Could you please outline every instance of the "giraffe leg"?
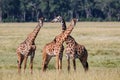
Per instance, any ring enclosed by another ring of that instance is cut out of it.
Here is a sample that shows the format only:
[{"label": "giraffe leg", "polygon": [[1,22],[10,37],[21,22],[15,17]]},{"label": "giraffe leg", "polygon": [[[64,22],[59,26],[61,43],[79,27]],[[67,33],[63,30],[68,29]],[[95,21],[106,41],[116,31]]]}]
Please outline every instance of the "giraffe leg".
[{"label": "giraffe leg", "polygon": [[33,72],[33,59],[35,58],[31,57],[30,62],[30,69],[31,75]]},{"label": "giraffe leg", "polygon": [[42,71],[46,71],[46,64],[45,64],[46,62],[46,58],[44,58],[42,64]]},{"label": "giraffe leg", "polygon": [[62,67],[62,59],[60,57],[59,62],[59,68],[61,71]]},{"label": "giraffe leg", "polygon": [[56,69],[59,70],[59,55],[56,55]]},{"label": "giraffe leg", "polygon": [[35,53],[36,47],[35,43],[33,46],[32,44],[32,53],[30,57],[30,71],[32,75],[33,72],[33,61]]},{"label": "giraffe leg", "polygon": [[51,58],[49,55],[46,62],[46,69],[48,66],[48,64]]},{"label": "giraffe leg", "polygon": [[25,56],[24,61],[24,74],[25,72],[27,61],[28,56]]},{"label": "giraffe leg", "polygon": [[31,75],[33,72],[33,61],[35,53],[35,50],[30,57],[30,69]]},{"label": "giraffe leg", "polygon": [[69,73],[70,71],[70,58],[71,57],[67,56],[67,61],[68,67],[67,68]]},{"label": "giraffe leg", "polygon": [[46,55],[47,56],[43,58],[42,69],[42,71],[46,71],[46,70],[48,66],[48,64],[51,58],[50,56]]},{"label": "giraffe leg", "polygon": [[62,67],[62,61],[63,53],[61,53],[59,57],[59,68],[61,71]]},{"label": "giraffe leg", "polygon": [[21,73],[21,67],[24,57],[24,56],[18,53],[19,54],[18,57],[18,61],[17,59],[18,65],[18,73]]},{"label": "giraffe leg", "polygon": [[60,51],[59,60],[59,68],[61,71],[62,67],[62,61],[63,55],[64,47],[63,44]]},{"label": "giraffe leg", "polygon": [[73,62],[73,66],[75,72],[76,70],[76,62],[74,57]]},{"label": "giraffe leg", "polygon": [[18,73],[22,72],[21,71],[21,57],[22,56],[18,55],[18,61],[17,59],[18,67]]},{"label": "giraffe leg", "polygon": [[81,62],[85,71],[88,71],[88,67],[89,67],[87,60],[81,59],[80,60]]}]

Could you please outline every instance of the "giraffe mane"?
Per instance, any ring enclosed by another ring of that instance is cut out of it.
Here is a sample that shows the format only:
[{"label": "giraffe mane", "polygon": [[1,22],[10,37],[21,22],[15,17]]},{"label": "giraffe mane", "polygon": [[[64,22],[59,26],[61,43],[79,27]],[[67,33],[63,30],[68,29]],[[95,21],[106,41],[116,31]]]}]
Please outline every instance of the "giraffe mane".
[{"label": "giraffe mane", "polygon": [[66,30],[66,24],[64,18],[61,19],[62,29],[63,31]]}]

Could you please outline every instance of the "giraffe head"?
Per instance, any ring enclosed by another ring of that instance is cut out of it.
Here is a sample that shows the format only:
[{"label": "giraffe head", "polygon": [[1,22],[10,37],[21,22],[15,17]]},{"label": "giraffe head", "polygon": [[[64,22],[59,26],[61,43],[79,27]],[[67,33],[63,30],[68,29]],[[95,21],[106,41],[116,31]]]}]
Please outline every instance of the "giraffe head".
[{"label": "giraffe head", "polygon": [[60,22],[62,19],[62,17],[60,16],[55,17],[51,22],[53,23],[56,22]]},{"label": "giraffe head", "polygon": [[61,21],[62,27],[62,31],[65,31],[66,29],[66,24],[64,18],[62,18]]},{"label": "giraffe head", "polygon": [[39,20],[38,24],[41,26],[43,26],[43,22],[44,18],[42,16]]},{"label": "giraffe head", "polygon": [[75,19],[74,17],[71,21],[71,25],[70,23],[71,26],[75,26],[77,21],[76,17]]}]

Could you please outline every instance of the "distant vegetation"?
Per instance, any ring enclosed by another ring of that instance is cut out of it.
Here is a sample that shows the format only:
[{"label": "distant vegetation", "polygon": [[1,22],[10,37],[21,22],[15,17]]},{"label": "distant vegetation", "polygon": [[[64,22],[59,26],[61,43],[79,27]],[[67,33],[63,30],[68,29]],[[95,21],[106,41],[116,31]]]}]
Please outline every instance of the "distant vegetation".
[{"label": "distant vegetation", "polygon": [[44,16],[46,19],[46,21],[50,21],[51,20],[56,16],[60,15],[63,16],[68,22],[72,17],[76,17],[80,20],[78,21],[120,21],[120,0],[0,0],[0,22],[24,22],[37,21],[37,20],[40,16]]}]

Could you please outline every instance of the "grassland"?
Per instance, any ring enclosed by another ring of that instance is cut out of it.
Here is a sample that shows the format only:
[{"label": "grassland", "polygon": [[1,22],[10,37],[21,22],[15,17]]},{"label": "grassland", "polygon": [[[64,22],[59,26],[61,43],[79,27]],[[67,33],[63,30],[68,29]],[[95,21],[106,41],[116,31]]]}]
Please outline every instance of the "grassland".
[{"label": "grassland", "polygon": [[55,67],[55,58],[52,58],[52,59],[49,64],[49,67],[46,73],[42,73],[41,71],[42,57],[41,59],[42,49],[45,44],[53,40],[54,37],[61,32],[61,30],[60,23],[44,23],[44,25],[41,29],[36,39],[36,43],[37,47],[36,54],[34,60],[34,74],[32,75],[30,74],[29,69],[29,58],[28,60],[27,69],[25,74],[18,75],[17,72],[17,64],[16,49],[19,44],[20,43],[25,40],[25,39],[30,32],[32,32],[37,23],[0,23],[0,80],[120,80],[120,23],[118,22],[101,22],[103,23],[97,22],[79,22],[75,27],[71,35],[74,36],[75,40],[79,43],[85,45],[88,51],[89,55],[88,59],[89,65],[90,70],[86,73],[85,73],[79,60],[77,60],[77,70],[78,71],[74,72],[72,66],[72,62],[71,65],[71,72],[72,73],[68,74],[65,54],[64,53],[63,60],[63,69],[60,73],[56,72]]}]

